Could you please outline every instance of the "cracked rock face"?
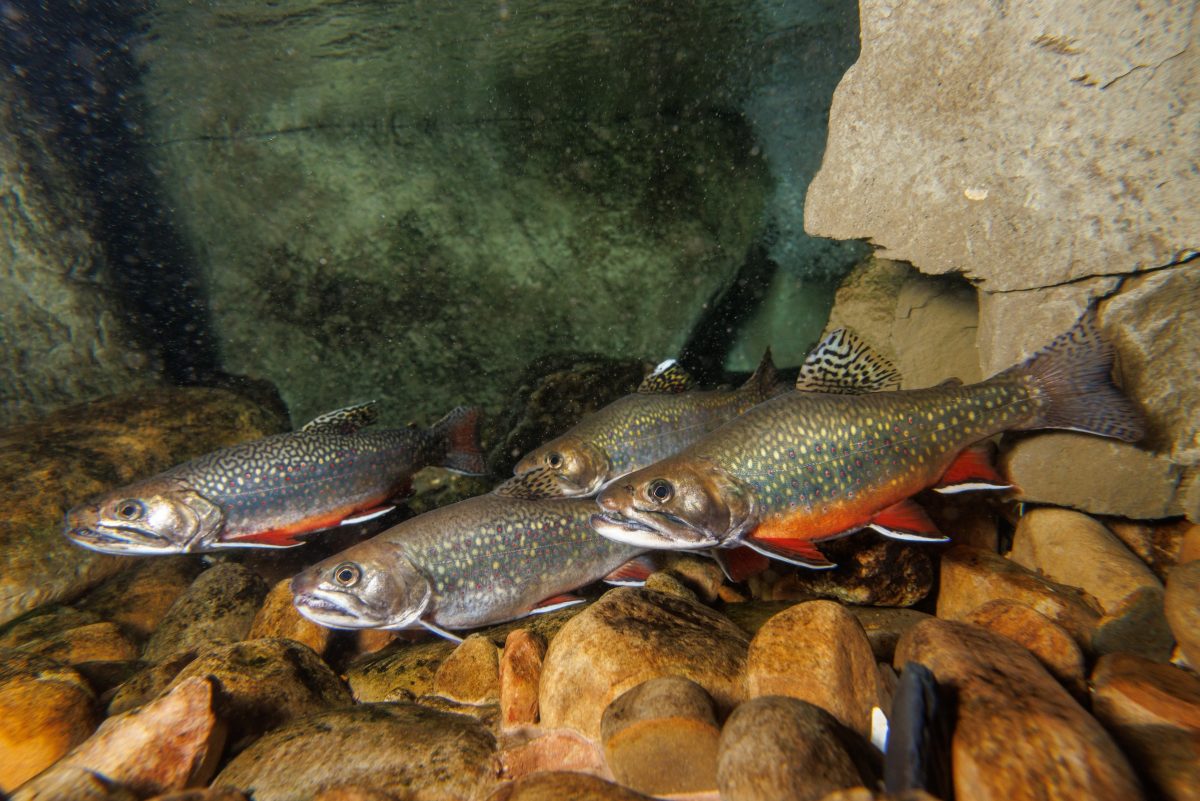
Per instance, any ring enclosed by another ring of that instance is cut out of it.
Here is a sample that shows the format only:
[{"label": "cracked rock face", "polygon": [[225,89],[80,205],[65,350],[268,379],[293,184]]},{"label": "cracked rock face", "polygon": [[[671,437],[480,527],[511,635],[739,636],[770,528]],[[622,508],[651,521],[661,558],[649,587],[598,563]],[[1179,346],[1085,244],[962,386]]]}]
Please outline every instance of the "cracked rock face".
[{"label": "cracked rock face", "polygon": [[810,235],[869,239],[884,248],[883,256],[910,261],[928,274],[964,270],[991,292],[1050,286],[1087,277],[1154,268],[1172,263],[1196,245],[1200,221],[1190,164],[1200,144],[1200,50],[1191,45],[1196,7],[1186,3],[1082,8],[1076,3],[1020,1],[1001,4],[975,0],[949,8],[927,4],[864,0],[861,5],[862,54],[835,91],[826,157],[806,196],[805,226]]}]

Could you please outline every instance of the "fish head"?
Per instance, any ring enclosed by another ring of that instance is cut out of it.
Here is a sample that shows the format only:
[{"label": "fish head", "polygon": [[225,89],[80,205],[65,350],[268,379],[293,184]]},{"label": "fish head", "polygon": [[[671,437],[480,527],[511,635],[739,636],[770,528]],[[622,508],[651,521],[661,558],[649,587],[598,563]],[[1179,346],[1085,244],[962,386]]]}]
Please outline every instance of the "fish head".
[{"label": "fish head", "polygon": [[429,608],[432,598],[432,586],[428,579],[390,543],[367,542],[336,555],[305,570],[294,577],[290,584],[294,604],[301,615],[323,626],[340,629],[400,629],[414,626]]},{"label": "fish head", "polygon": [[754,526],[756,512],[752,494],[743,483],[712,463],[703,460],[675,457],[616,479],[596,497],[602,511],[591,518],[592,528],[603,536],[633,546],[650,549],[689,550],[720,546],[735,541]]},{"label": "fish head", "polygon": [[559,497],[576,497],[589,495],[597,491],[608,479],[611,469],[611,464],[608,454],[594,444],[574,436],[564,436],[542,445],[524,456],[513,469],[517,477],[536,470],[543,470],[556,482]]},{"label": "fish head", "polygon": [[65,536],[80,546],[105,553],[129,555],[170,554],[213,550],[214,542],[224,527],[225,517],[222,508],[180,480],[155,479],[104,494],[72,509],[67,514],[64,529]]}]

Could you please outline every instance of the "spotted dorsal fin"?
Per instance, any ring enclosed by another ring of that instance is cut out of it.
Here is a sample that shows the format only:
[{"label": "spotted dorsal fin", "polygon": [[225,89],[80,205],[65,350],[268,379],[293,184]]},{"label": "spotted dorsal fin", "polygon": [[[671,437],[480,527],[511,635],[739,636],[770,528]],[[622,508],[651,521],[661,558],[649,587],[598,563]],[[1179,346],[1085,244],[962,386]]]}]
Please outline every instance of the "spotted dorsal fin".
[{"label": "spotted dorsal fin", "polygon": [[351,434],[376,422],[378,417],[378,412],[375,401],[369,401],[365,403],[345,407],[318,416],[302,427],[300,431],[304,433],[318,433]]},{"label": "spotted dorsal fin", "polygon": [[558,477],[552,470],[546,467],[538,467],[509,479],[500,484],[493,489],[494,494],[506,497],[527,500],[535,500],[564,497],[564,493],[560,489]]},{"label": "spotted dorsal fin", "polygon": [[847,329],[838,329],[829,333],[809,355],[801,367],[796,383],[796,389],[800,391],[840,394],[861,394],[900,389],[900,374],[891,363],[878,354],[857,336]]},{"label": "spotted dorsal fin", "polygon": [[742,389],[748,389],[765,399],[786,387],[779,387],[778,371],[773,361],[771,349],[767,347],[761,360],[755,371],[745,383]]},{"label": "spotted dorsal fin", "polygon": [[651,374],[646,377],[637,389],[637,393],[678,393],[690,390],[695,388],[695,382],[691,375],[674,359],[669,359],[660,363]]}]

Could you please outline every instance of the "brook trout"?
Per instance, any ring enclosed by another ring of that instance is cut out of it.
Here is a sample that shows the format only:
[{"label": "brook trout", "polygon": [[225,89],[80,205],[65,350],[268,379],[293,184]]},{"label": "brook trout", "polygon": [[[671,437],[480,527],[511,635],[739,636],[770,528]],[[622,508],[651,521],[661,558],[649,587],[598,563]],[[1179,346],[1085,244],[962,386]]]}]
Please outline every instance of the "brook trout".
[{"label": "brook trout", "polygon": [[613,583],[642,582],[652,566],[636,559],[644,550],[604,539],[592,531],[589,520],[596,507],[592,499],[527,499],[485,494],[437,509],[408,520],[298,574],[291,583],[295,606],[303,616],[329,628],[425,628],[455,640],[447,630],[476,628],[579,602],[565,593],[605,577]]},{"label": "brook trout", "polygon": [[201,456],[157,475],[103,495],[67,512],[65,536],[85,548],[114,554],[168,554],[209,551],[233,547],[291,547],[302,543],[302,536],[320,530],[363,521],[390,511],[387,501],[407,493],[412,473],[431,464],[474,475],[485,471],[477,439],[478,410],[459,407],[427,430],[414,428],[361,431],[377,419],[373,402],[321,415],[297,431],[240,444]]},{"label": "brook trout", "polygon": [[[602,511],[592,521],[600,534],[637,547],[675,549],[747,546],[773,558],[817,568],[833,567],[814,544],[870,526],[886,536],[910,540],[945,540],[910,496],[935,485],[946,491],[1008,486],[973,444],[1006,430],[1065,427],[1132,442],[1142,437],[1143,423],[1137,411],[1111,382],[1113,349],[1101,336],[1091,313],[1024,363],[971,386],[952,381],[930,389],[851,395],[794,391],[766,401],[675,456],[622,478],[597,496]],[[849,376],[871,370],[872,354],[847,350],[817,361],[836,383],[835,374]]]},{"label": "brook trout", "polygon": [[592,495],[612,479],[675,453],[717,427],[788,387],[779,383],[769,350],[752,376],[740,388],[694,391],[692,378],[674,361],[664,362],[639,386],[638,390],[585,417],[568,431],[525,455],[514,468],[515,477],[502,485],[501,493],[516,496],[534,481],[542,485],[532,489],[534,496],[549,488],[562,497],[582,497]]}]

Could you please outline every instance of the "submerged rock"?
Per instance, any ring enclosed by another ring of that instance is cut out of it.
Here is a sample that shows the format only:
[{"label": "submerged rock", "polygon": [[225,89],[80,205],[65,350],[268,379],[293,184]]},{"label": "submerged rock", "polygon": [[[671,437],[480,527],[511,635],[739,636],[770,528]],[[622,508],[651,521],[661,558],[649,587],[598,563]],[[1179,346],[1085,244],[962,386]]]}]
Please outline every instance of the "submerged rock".
[{"label": "submerged rock", "polygon": [[304,644],[319,655],[323,654],[332,636],[332,631],[301,616],[293,604],[293,595],[290,589],[290,578],[285,578],[276,583],[268,593],[253,620],[247,635],[247,639],[269,638],[286,638]]},{"label": "submerged rock", "polygon": [[1165,610],[1170,627],[1188,664],[1194,669],[1200,669],[1200,559],[1175,567],[1168,576],[1166,585]]},{"label": "submerged rock", "polygon": [[441,712],[408,703],[365,704],[309,715],[268,733],[232,760],[213,782],[213,786],[226,786],[253,793],[254,801],[302,801],[326,789],[346,785],[396,794],[401,798],[418,798],[429,801],[454,801],[483,798],[492,788],[497,774],[494,739],[481,724],[466,716]]},{"label": "submerged rock", "polygon": [[141,559],[125,572],[106,581],[74,604],[76,608],[92,612],[106,620],[117,624],[140,642],[146,641],[160,624],[173,603],[188,588],[203,569],[202,563],[194,555]]},{"label": "submerged rock", "polygon": [[499,649],[482,634],[471,634],[453,650],[437,669],[433,682],[433,693],[466,704],[498,703],[500,699]]},{"label": "submerged rock", "polygon": [[1032,608],[1016,601],[998,599],[976,608],[964,618],[964,622],[973,623],[1016,642],[1031,652],[1051,674],[1078,697],[1086,693],[1086,676],[1085,659],[1082,649],[1066,630]]},{"label": "submerged rock", "polygon": [[567,798],[573,801],[651,801],[651,797],[594,776],[572,772],[539,772],[501,787],[488,797],[487,801],[562,801]]},{"label": "submerged rock", "polygon": [[499,688],[501,712],[501,726],[505,728],[533,724],[538,721],[538,693],[546,645],[544,639],[522,628],[513,631],[506,638],[499,662]]},{"label": "submerged rock", "polygon": [[927,544],[915,545],[878,537],[872,533],[861,534],[822,544],[820,549],[838,566],[834,569],[817,571],[801,568],[790,571],[759,595],[765,600],[810,600],[820,598],[832,598],[848,604],[899,607],[911,606],[924,598],[932,587],[934,574],[931,557],[938,549]]},{"label": "submerged rock", "polygon": [[246,636],[268,590],[267,586],[257,574],[236,563],[222,561],[202,573],[171,607],[145,647],[143,658],[149,661],[157,661],[180,651],[205,649],[210,646],[239,641]]}]

